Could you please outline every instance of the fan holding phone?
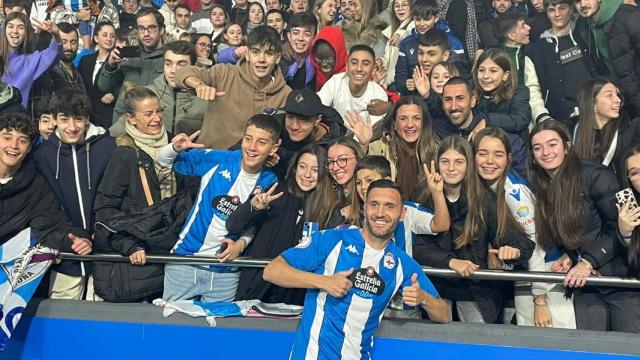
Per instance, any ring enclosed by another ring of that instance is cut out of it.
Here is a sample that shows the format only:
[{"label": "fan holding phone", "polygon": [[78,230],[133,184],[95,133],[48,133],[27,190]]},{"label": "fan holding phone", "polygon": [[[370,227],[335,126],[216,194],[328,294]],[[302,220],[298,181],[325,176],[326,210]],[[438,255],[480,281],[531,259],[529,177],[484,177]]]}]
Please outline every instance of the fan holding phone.
[{"label": "fan holding phone", "polygon": [[616,194],[617,204],[619,213],[618,220],[618,228],[621,238],[628,247],[628,258],[629,274],[640,279],[640,208],[636,200],[640,193],[640,146],[635,146],[628,151],[625,156],[624,169],[626,176],[623,181],[626,188]]}]

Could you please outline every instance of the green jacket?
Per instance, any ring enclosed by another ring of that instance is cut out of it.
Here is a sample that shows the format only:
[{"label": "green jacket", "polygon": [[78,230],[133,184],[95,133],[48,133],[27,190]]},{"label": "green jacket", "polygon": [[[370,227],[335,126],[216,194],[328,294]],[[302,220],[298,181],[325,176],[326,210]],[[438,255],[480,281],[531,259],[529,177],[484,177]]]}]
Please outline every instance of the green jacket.
[{"label": "green jacket", "polygon": [[129,81],[138,85],[143,86],[150,85],[157,76],[163,74],[164,58],[164,51],[161,47],[148,53],[141,47],[141,57],[128,59],[113,67],[106,63],[96,79],[96,83],[99,90],[105,92],[113,92],[119,90],[125,81]]},{"label": "green jacket", "polygon": [[[201,129],[205,113],[207,109],[207,103],[203,100],[197,97],[194,92],[180,88],[171,88],[164,79],[164,75],[160,75],[154,81],[152,85],[145,86],[155,92],[160,100],[160,104],[163,109],[163,123],[168,133],[174,135],[185,132],[190,135],[196,131]],[[125,119],[124,102],[123,96],[120,96],[115,104],[113,119],[114,123],[109,130],[111,135],[115,137],[124,134],[124,123]]]}]

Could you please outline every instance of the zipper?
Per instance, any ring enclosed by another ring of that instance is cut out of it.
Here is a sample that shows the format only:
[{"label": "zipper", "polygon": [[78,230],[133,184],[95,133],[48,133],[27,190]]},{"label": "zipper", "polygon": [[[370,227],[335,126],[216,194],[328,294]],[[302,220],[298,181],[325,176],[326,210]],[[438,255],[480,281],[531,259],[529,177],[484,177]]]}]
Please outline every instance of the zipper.
[{"label": "zipper", "polygon": [[176,117],[177,99],[177,93],[175,89],[172,89],[173,95],[173,105],[172,120],[172,124],[171,131],[174,136],[175,134]]},{"label": "zipper", "polygon": [[[73,144],[71,145],[73,161],[74,169],[74,176],[79,205],[81,215],[84,229],[87,229],[86,221],[86,217],[84,211],[82,193],[81,191],[78,170],[77,159],[76,146]],[[81,260],[80,264],[81,266],[81,272],[82,276],[86,276],[86,273],[84,264]]]}]

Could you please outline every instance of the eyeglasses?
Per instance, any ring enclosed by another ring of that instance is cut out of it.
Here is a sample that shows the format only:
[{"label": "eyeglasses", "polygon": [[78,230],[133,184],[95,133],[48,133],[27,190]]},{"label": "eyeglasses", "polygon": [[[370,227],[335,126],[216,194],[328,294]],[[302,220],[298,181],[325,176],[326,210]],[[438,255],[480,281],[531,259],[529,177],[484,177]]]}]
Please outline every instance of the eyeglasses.
[{"label": "eyeglasses", "polygon": [[212,45],[208,43],[196,43],[196,45],[203,48],[210,49],[212,48]]},{"label": "eyeglasses", "polygon": [[325,165],[327,169],[331,169],[332,168],[336,165],[340,168],[345,168],[349,161],[355,159],[352,157],[350,158],[339,158],[335,160],[328,160]]},{"label": "eyeglasses", "polygon": [[640,180],[640,170],[635,170],[628,172],[628,174],[627,175],[630,180],[635,182],[636,181]]},{"label": "eyeglasses", "polygon": [[407,3],[403,3],[405,4],[397,4],[393,6],[393,9],[396,10],[404,10],[409,9],[409,4]]},{"label": "eyeglasses", "polygon": [[151,33],[155,33],[159,30],[159,26],[155,25],[151,25],[147,27],[141,26],[137,26],[136,30],[137,28],[138,33],[142,34],[147,31],[151,34]]}]

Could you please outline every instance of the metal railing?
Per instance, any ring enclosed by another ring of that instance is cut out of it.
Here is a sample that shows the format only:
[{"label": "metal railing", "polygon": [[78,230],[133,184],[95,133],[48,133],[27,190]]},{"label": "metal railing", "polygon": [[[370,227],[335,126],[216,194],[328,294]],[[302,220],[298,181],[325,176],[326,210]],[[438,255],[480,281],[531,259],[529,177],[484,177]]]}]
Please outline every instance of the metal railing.
[{"label": "metal railing", "polygon": [[[272,259],[258,259],[242,257],[230,262],[221,263],[218,258],[212,257],[164,255],[146,255],[147,263],[166,263],[190,265],[207,265],[233,267],[241,267],[264,268]],[[468,279],[483,280],[514,281],[543,282],[550,283],[562,283],[564,280],[564,275],[555,273],[543,272],[514,272],[495,270],[477,270]],[[612,277],[605,276],[599,277],[592,276],[587,279],[587,285],[594,286],[605,286],[631,288],[640,288],[640,280],[628,278]],[[68,260],[99,261],[114,262],[129,262],[129,258],[116,254],[104,254],[80,255],[69,253],[61,253],[60,258]],[[422,267],[424,273],[432,277],[451,278],[461,278],[455,271],[448,269],[426,267]]]}]

